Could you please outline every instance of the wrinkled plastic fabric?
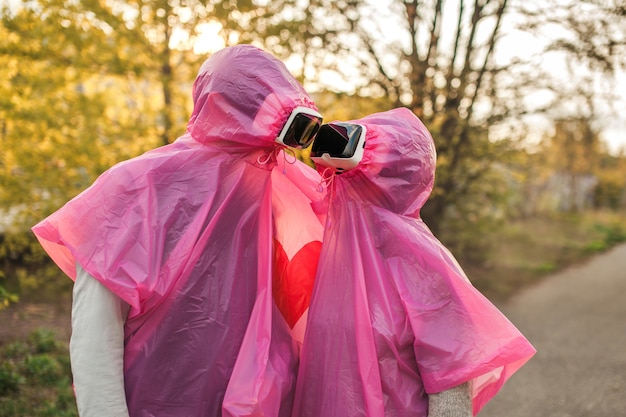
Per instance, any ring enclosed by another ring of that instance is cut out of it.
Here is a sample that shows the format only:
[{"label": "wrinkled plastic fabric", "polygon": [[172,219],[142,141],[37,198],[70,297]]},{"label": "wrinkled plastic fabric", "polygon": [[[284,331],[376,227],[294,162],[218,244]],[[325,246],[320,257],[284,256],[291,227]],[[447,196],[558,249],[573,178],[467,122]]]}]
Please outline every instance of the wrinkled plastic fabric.
[{"label": "wrinkled plastic fabric", "polygon": [[[315,107],[309,97],[281,62],[253,46],[237,46],[217,52],[202,65],[193,88],[194,109],[186,133],[175,142],[114,166],[98,178],[93,185],[32,229],[44,248],[63,271],[74,280],[76,262],[131,306],[125,329],[124,378],[130,416],[243,416],[261,414],[286,417],[291,409],[297,362],[298,341],[292,329],[308,306],[309,293],[292,288],[291,293],[302,297],[299,308],[283,305],[281,310],[272,300],[273,282],[289,282],[292,276],[312,287],[315,270],[283,271],[273,275],[274,239],[290,254],[281,264],[286,265],[314,240],[318,250],[305,250],[312,259],[302,261],[302,265],[317,265],[323,226],[315,214],[305,191],[320,179],[318,173],[298,161],[286,160],[274,141],[293,108],[300,106]],[[303,216],[282,209],[272,216],[272,202],[279,208],[289,204],[299,205],[311,221],[307,234],[290,228],[291,216]]]},{"label": "wrinkled plastic fabric", "polygon": [[435,151],[432,139],[423,124],[406,108],[372,115],[357,121],[368,128],[363,161],[355,169],[330,177],[328,181],[329,211],[301,357],[294,407],[293,417],[428,416],[428,393],[437,393],[470,381],[474,415],[498,392],[504,382],[536,352],[530,343],[500,311],[474,288],[449,251],[436,239],[420,217],[419,212],[432,191],[435,169]]}]

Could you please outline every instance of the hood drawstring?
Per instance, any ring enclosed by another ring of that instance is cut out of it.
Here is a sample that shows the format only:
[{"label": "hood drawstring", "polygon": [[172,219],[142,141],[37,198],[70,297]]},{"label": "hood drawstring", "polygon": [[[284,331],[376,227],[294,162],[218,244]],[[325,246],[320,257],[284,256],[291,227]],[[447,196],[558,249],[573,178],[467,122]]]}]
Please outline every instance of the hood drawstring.
[{"label": "hood drawstring", "polygon": [[333,168],[328,167],[326,168],[325,168],[321,175],[321,179],[317,189],[318,192],[323,192],[325,188],[329,188],[332,184],[333,183],[336,176],[336,172]]},{"label": "hood drawstring", "polygon": [[[337,171],[332,168],[328,167],[322,171],[321,178],[320,182],[318,186],[317,191],[321,193],[324,191],[324,188],[327,188],[329,192],[324,196],[324,199],[327,204],[330,205],[330,203],[333,199],[333,195],[335,191],[332,185],[337,175]],[[325,229],[331,229],[332,225],[332,221],[329,215],[326,220]]]},{"label": "hood drawstring", "polygon": [[[297,160],[297,157],[294,150],[290,148],[286,147],[282,149],[284,149],[283,168],[283,174],[285,175],[287,174],[286,165],[287,163],[291,165],[295,164]],[[287,157],[290,153],[293,158],[291,162]]]},{"label": "hood drawstring", "polygon": [[[279,153],[283,150],[285,154],[283,160],[283,174],[286,175],[287,173],[286,164],[295,164],[297,160],[294,150],[288,147],[278,146],[267,152],[258,156],[257,161],[258,165],[264,165],[277,162]],[[292,159],[288,158],[288,154],[292,156]]]},{"label": "hood drawstring", "polygon": [[275,147],[271,150],[264,153],[258,156],[257,161],[258,165],[265,165],[271,162],[274,163],[277,161],[277,157],[280,152],[283,148],[276,146],[278,147]]}]

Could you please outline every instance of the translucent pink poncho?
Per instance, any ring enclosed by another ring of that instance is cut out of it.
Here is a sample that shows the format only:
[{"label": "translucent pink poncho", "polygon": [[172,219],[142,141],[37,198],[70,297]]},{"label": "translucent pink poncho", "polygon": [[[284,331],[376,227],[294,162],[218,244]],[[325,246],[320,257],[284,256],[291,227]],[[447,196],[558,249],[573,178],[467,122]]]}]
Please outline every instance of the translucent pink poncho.
[{"label": "translucent pink poncho", "polygon": [[[230,416],[259,415],[284,416],[290,414],[297,363],[297,347],[292,330],[306,310],[319,253],[323,229],[305,192],[319,184],[319,174],[299,161],[286,161],[274,141],[293,108],[300,106],[315,108],[313,102],[280,61],[250,45],[222,49],[206,61],[200,70],[193,89],[194,109],[185,134],[173,143],[112,167],[98,178],[93,185],[32,229],[45,249],[64,272],[74,279],[76,262],[131,306],[125,329],[124,375],[127,401],[131,416]],[[271,293],[284,299],[279,313]],[[293,216],[306,223],[306,227],[293,228]],[[280,245],[280,256],[274,256],[273,241]],[[276,275],[272,273],[274,258],[280,258]],[[293,205],[301,211],[296,213],[285,209]],[[277,207],[273,224],[272,203]],[[298,268],[289,265],[295,257]]]},{"label": "translucent pink poncho", "polygon": [[474,415],[501,389],[502,384],[534,354],[535,350],[517,329],[484,297],[472,286],[451,254],[433,235],[420,218],[420,210],[432,190],[435,171],[435,149],[430,134],[416,116],[406,109],[398,109],[356,120],[367,127],[367,139],[363,161],[354,169],[329,179],[329,209],[320,261],[311,302],[299,370],[293,417],[367,417],[397,416],[426,417],[428,413],[428,393],[437,393],[470,381]]}]

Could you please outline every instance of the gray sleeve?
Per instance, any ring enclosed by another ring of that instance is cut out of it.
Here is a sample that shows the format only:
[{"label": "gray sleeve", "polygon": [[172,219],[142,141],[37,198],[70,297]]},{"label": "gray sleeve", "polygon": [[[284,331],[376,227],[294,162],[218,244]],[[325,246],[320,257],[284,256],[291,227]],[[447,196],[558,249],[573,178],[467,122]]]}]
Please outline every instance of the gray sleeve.
[{"label": "gray sleeve", "polygon": [[437,393],[429,395],[429,408],[428,417],[472,417],[472,402],[470,396],[469,385],[467,382],[456,387]]},{"label": "gray sleeve", "polygon": [[77,275],[73,290],[72,315],[72,334],[70,340],[70,356],[77,406],[80,417],[129,417],[126,401],[123,371],[124,347],[124,325],[129,309],[129,305],[111,292],[77,264]]}]

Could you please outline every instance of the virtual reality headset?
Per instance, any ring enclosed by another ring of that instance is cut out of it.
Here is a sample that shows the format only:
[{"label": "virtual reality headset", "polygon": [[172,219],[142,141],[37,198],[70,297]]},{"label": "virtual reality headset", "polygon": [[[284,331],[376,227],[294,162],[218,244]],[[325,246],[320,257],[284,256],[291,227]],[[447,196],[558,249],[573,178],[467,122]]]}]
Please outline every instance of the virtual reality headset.
[{"label": "virtual reality headset", "polygon": [[322,117],[316,110],[301,106],[297,106],[291,113],[288,119],[280,133],[275,141],[292,148],[300,149],[308,147],[314,139],[322,124]]},{"label": "virtual reality headset", "polygon": [[313,143],[311,151],[311,159],[317,164],[334,168],[338,170],[348,170],[357,166],[360,162],[362,158],[365,144],[366,130],[365,126],[357,124],[338,122],[322,125]]}]

